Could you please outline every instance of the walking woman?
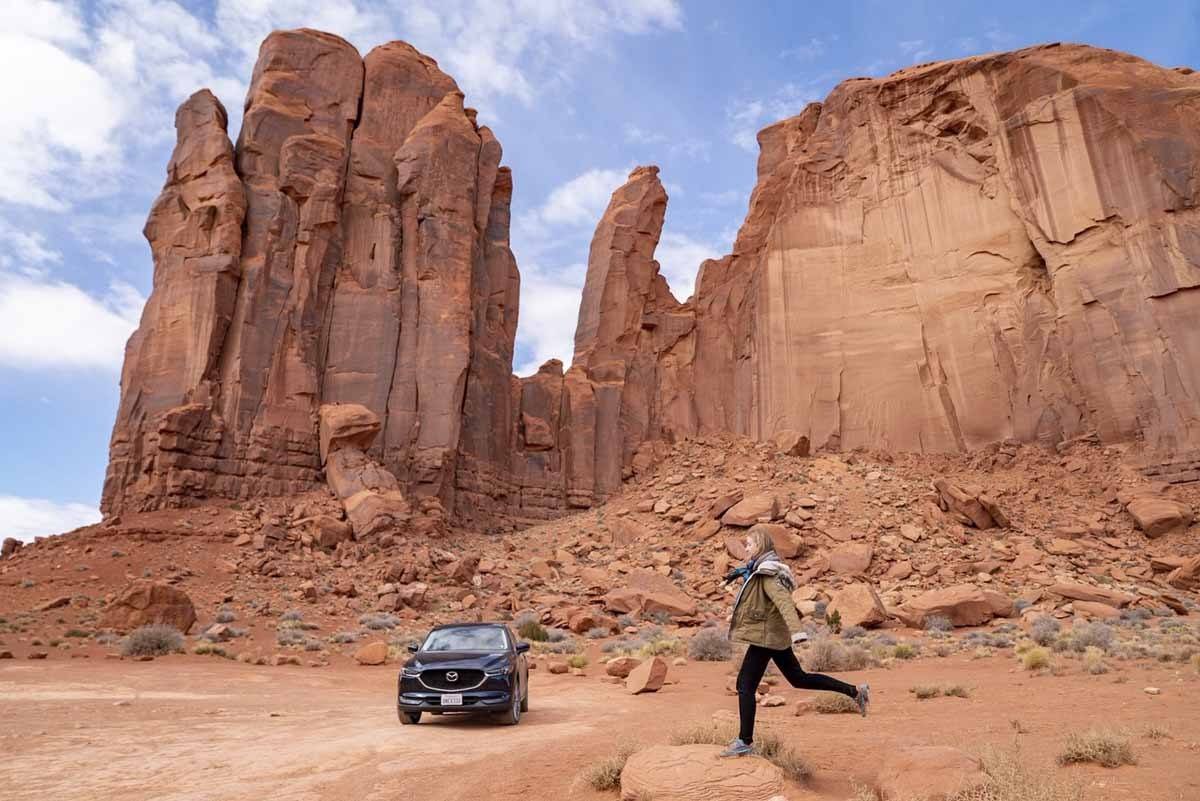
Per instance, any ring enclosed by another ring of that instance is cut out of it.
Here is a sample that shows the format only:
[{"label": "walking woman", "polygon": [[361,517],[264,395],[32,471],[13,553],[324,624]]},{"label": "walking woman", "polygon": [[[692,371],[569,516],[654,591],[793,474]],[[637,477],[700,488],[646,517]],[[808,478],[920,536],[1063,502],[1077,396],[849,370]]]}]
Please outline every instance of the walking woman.
[{"label": "walking woman", "polygon": [[855,701],[862,715],[866,716],[869,702],[869,684],[855,686],[826,675],[804,672],[791,646],[808,639],[807,634],[801,630],[799,616],[791,597],[795,582],[790,569],[775,553],[769,535],[761,528],[751,530],[745,542],[749,562],[730,573],[729,581],[740,576],[745,580],[735,598],[730,627],[730,639],[748,645],[736,682],[739,700],[740,734],[721,755],[729,757],[742,756],[753,752],[753,734],[756,711],[756,691],[769,662],[773,660],[792,687],[843,693]]}]

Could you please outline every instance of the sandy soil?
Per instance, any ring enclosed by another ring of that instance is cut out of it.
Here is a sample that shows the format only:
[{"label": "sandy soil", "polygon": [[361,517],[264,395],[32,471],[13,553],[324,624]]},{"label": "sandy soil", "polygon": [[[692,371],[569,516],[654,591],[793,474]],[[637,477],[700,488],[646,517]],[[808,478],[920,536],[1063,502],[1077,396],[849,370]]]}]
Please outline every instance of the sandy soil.
[{"label": "sandy soil", "polygon": [[[531,673],[531,711],[517,728],[458,718],[426,719],[417,727],[400,727],[393,706],[395,667],[256,667],[208,657],[172,657],[144,663],[102,659],[0,662],[0,785],[4,799],[300,799],[408,800],[613,798],[582,786],[577,774],[624,739],[663,743],[672,729],[735,707],[726,690],[731,664],[695,663],[672,669],[673,683],[654,695],[634,697],[601,680],[595,666],[583,677]],[[789,788],[789,799],[849,799],[853,782],[870,783],[886,749],[902,743],[952,744],[970,749],[1019,746],[1026,762],[1072,775],[1087,785],[1086,799],[1189,801],[1200,798],[1200,714],[1195,699],[1200,679],[1181,666],[1123,666],[1108,675],[1029,676],[1004,656],[980,660],[958,656],[851,674],[855,682],[870,681],[877,699],[872,717],[794,715],[792,706],[760,710],[760,721],[779,730],[811,759],[817,770],[809,786]],[[1053,758],[1068,731],[1094,725],[1120,728],[1132,737],[1139,764],[1114,770],[1088,767],[1054,768]],[[917,701],[908,688],[928,682],[967,684],[972,697]],[[1166,730],[1170,737],[1151,740],[1145,733],[1151,724]],[[788,689],[783,691],[791,702],[805,695]],[[1144,686],[1161,687],[1160,696],[1147,695]]]}]

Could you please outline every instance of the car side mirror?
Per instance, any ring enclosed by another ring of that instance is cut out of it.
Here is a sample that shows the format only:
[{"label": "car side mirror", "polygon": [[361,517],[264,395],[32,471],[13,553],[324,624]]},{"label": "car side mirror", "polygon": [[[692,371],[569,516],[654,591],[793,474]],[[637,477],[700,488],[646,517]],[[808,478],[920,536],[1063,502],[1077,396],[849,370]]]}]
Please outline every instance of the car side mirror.
[{"label": "car side mirror", "polygon": [[412,653],[417,653],[419,650],[419,643],[408,643],[407,650]]},{"label": "car side mirror", "polygon": [[516,653],[524,653],[529,651],[531,647],[528,642],[519,642],[516,646]]}]

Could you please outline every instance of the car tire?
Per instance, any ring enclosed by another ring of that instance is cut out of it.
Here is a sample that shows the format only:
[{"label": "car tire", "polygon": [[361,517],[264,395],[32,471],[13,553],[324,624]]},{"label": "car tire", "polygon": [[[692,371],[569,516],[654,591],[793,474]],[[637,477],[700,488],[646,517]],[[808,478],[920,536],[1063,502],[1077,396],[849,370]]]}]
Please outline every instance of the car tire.
[{"label": "car tire", "polygon": [[403,710],[398,710],[398,714],[401,725],[414,725],[419,723],[422,713],[419,711],[415,711],[411,712]]},{"label": "car tire", "polygon": [[529,709],[529,705],[528,690],[526,689],[525,693],[522,698],[520,706],[520,713],[527,713]]},{"label": "car tire", "polygon": [[507,710],[499,714],[499,720],[504,725],[515,725],[519,724],[524,705],[520,700],[519,687]]}]

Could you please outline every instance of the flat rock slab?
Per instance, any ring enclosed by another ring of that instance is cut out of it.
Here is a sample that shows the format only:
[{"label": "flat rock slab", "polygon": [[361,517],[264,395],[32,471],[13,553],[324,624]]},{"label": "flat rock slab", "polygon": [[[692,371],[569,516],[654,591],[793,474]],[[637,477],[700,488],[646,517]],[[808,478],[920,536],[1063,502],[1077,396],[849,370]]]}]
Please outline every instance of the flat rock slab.
[{"label": "flat rock slab", "polygon": [[987,780],[978,761],[965,752],[949,746],[916,746],[897,749],[885,755],[877,781],[877,791],[881,801],[946,801],[961,791],[980,787]]},{"label": "flat rock slab", "polygon": [[781,770],[761,757],[720,758],[721,745],[685,745],[677,746],[659,745],[637,752],[628,759],[621,775],[621,801],[637,801],[649,797],[657,801],[725,801],[732,798],[741,801],[767,801],[782,792],[784,784]]}]

